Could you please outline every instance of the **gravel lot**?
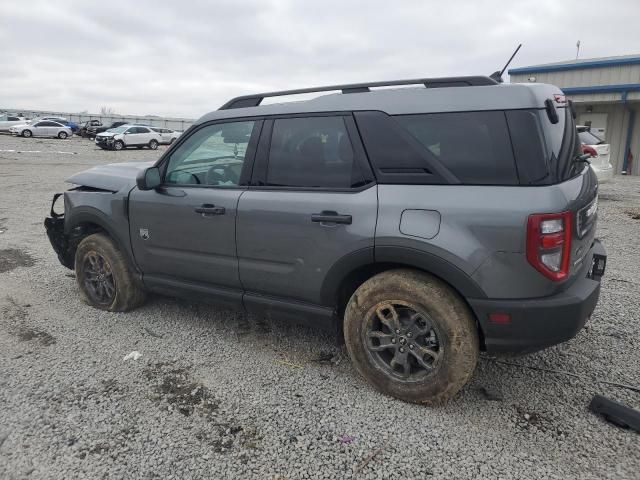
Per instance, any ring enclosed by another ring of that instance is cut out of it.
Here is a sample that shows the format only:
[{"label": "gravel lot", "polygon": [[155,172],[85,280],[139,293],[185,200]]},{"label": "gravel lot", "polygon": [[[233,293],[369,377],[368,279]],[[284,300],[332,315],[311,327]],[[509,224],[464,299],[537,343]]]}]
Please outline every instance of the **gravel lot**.
[{"label": "gravel lot", "polygon": [[[141,308],[125,315],[102,312],[81,304],[72,273],[59,264],[47,240],[42,223],[54,192],[66,190],[65,177],[100,163],[155,159],[166,149],[116,152],[99,151],[89,140],[24,139],[0,136],[0,425],[0,479],[139,478],[256,478],[279,479],[316,478],[598,478],[640,478],[640,435],[614,427],[586,410],[591,397],[598,392],[640,409],[640,393],[601,381],[640,386],[640,189],[640,178],[623,177],[601,187],[599,235],[610,254],[600,303],[588,327],[569,343],[526,357],[495,359],[483,357],[470,384],[445,408],[430,408],[406,404],[377,393],[357,375],[334,337],[316,331],[169,298],[153,297]],[[134,349],[142,354],[141,359],[122,361]],[[562,371],[554,373],[525,367]]]}]

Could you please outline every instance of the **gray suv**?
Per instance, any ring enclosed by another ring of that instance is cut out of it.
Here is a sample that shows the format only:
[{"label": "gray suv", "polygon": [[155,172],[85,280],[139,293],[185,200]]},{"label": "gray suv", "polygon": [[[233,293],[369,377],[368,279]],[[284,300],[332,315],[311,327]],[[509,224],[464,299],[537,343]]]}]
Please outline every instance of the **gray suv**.
[{"label": "gray suv", "polygon": [[[605,250],[595,237],[598,182],[580,148],[572,106],[557,87],[539,84],[500,84],[492,78],[477,76],[344,85],[245,96],[231,100],[220,109],[202,117],[155,162],[116,164],[96,167],[67,179],[75,187],[64,193],[64,215],[54,211],[57,194],[44,225],[61,264],[74,270],[83,301],[107,311],[126,311],[141,305],[147,291],[208,301],[262,315],[284,318],[339,332],[357,370],[380,391],[407,401],[435,404],[449,400],[472,377],[479,351],[518,353],[534,351],[572,338],[583,326],[596,306],[606,261]],[[265,97],[338,90],[307,101],[260,105]],[[375,88],[411,84],[414,88]]]}]

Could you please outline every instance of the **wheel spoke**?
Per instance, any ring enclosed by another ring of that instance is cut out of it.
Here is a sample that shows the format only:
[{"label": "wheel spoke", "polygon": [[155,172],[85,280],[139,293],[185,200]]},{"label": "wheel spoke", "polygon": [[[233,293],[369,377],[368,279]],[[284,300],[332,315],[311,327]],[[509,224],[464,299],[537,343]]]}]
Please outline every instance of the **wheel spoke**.
[{"label": "wheel spoke", "polygon": [[404,352],[400,352],[400,349],[397,349],[394,354],[393,358],[391,360],[390,365],[393,370],[397,372],[397,367],[400,367],[402,376],[404,377],[408,377],[410,372],[410,365],[408,361],[408,352],[405,350]]},{"label": "wheel spoke", "polygon": [[398,314],[395,308],[392,304],[387,304],[377,308],[376,313],[379,320],[385,325],[393,332],[400,328],[400,324]]},{"label": "wheel spoke", "polygon": [[[415,344],[411,352],[420,366],[425,369],[429,370],[433,370],[435,362],[438,360],[439,356],[438,352],[429,348],[419,345]],[[433,360],[429,363],[424,357],[428,357]]]},{"label": "wheel spoke", "polygon": [[[368,333],[367,338],[368,339],[367,346],[369,350],[374,351],[383,351],[391,348],[395,348],[396,344],[392,343],[392,340],[395,336],[391,334],[386,334],[382,332],[378,331],[373,331]],[[371,340],[376,339],[376,344]]]},{"label": "wheel spoke", "polygon": [[105,278],[104,285],[106,294],[109,299],[113,298],[114,292],[115,294],[115,289],[113,279],[111,276],[107,276],[109,277]]}]

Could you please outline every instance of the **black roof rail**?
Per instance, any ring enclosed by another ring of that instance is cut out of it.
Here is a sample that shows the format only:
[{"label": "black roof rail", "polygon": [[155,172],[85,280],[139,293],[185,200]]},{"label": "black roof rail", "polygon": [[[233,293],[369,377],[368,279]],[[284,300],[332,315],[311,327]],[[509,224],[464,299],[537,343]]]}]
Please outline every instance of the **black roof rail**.
[{"label": "black roof rail", "polygon": [[383,81],[364,83],[348,84],[299,89],[272,92],[255,94],[236,97],[230,100],[218,109],[221,110],[259,106],[265,97],[272,97],[330,91],[340,91],[344,94],[355,93],[369,92],[370,87],[379,87],[409,85],[423,85],[427,88],[458,87],[463,86],[486,86],[499,84],[495,80],[487,76],[461,76],[457,77],[426,78],[403,80]]}]

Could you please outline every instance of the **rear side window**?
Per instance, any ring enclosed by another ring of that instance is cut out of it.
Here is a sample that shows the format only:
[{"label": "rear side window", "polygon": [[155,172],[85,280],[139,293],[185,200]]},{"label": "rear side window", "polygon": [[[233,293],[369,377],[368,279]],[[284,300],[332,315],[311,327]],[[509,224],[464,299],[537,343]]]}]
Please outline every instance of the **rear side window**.
[{"label": "rear side window", "polygon": [[355,159],[353,147],[342,116],[323,116],[321,117],[303,117],[283,119],[275,119],[273,127],[266,177],[266,186],[326,188],[351,188],[363,184],[362,175]]},{"label": "rear side window", "polygon": [[438,113],[435,114],[405,115],[395,117],[418,142],[445,167],[453,173],[463,184],[486,184],[509,185],[518,184],[518,177],[510,141],[506,120],[503,112],[492,111],[486,112]]}]

